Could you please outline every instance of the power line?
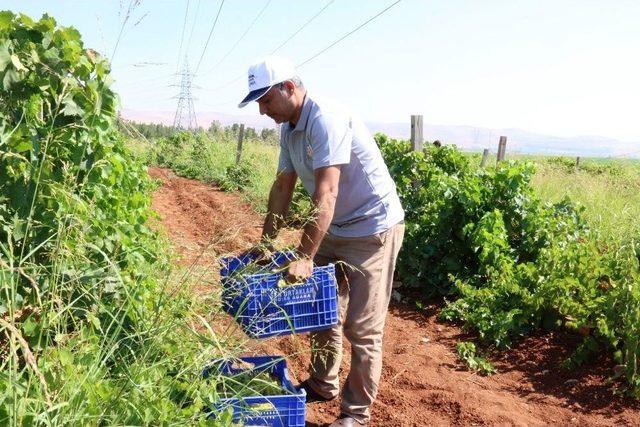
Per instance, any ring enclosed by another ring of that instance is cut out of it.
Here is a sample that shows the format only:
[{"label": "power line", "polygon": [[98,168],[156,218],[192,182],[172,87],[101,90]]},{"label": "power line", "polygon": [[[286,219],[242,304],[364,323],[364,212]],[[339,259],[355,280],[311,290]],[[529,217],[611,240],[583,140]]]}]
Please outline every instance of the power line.
[{"label": "power line", "polygon": [[375,15],[357,27],[334,42],[314,55],[307,59],[301,63],[297,64],[296,67],[300,67],[306,64],[314,59],[331,48],[362,28],[375,19],[383,14],[402,1],[403,0],[397,0]]},{"label": "power line", "polygon": [[[311,57],[296,66],[299,67],[304,65],[317,57],[346,38],[359,30],[378,17],[386,12],[402,0],[397,0],[381,11],[357,27]],[[278,47],[271,52],[274,53],[282,47],[296,35],[300,32],[330,6],[335,0],[331,0],[322,8],[298,29]],[[210,92],[214,92],[226,88],[239,80],[245,76],[244,72],[234,79],[224,84],[209,90]]]},{"label": "power line", "polygon": [[140,62],[129,64],[133,67],[141,68],[143,67],[156,66],[164,66],[169,64],[165,62],[146,61],[142,61]]},{"label": "power line", "polygon": [[326,9],[336,0],[331,0],[313,16],[307,21],[296,31],[288,38],[270,53],[272,55],[274,54],[285,45],[299,33],[308,25],[314,20]]},{"label": "power line", "polygon": [[189,7],[190,0],[187,0],[185,13],[182,30],[181,35],[178,57],[176,64],[176,68],[175,72],[176,74],[178,73],[182,51],[183,44],[185,31],[186,29],[186,24],[188,15]]},{"label": "power line", "polygon": [[191,45],[191,43],[193,36],[194,30],[196,26],[199,11],[201,3],[201,0],[198,0],[191,28],[190,34],[187,45],[187,51],[186,51],[188,54],[188,50]]},{"label": "power line", "polygon": [[255,24],[267,8],[272,1],[273,0],[268,0],[265,5],[260,11],[254,19],[249,26],[240,37],[223,57],[220,61],[213,66],[208,72],[209,73],[213,71],[233,52],[237,46],[251,29]]},{"label": "power line", "polygon": [[197,74],[198,71],[203,59],[205,53],[218,20],[220,15],[220,13],[224,4],[225,0],[222,0],[214,21],[210,31],[206,42],[201,55],[194,72],[193,74]]},{"label": "power line", "polygon": [[[326,9],[336,0],[331,0],[309,19],[281,44],[270,53],[273,54],[285,45],[305,28],[321,14]],[[217,87],[210,90],[214,92],[222,89],[227,87],[241,79],[242,78],[247,76],[244,72],[232,80]]]}]

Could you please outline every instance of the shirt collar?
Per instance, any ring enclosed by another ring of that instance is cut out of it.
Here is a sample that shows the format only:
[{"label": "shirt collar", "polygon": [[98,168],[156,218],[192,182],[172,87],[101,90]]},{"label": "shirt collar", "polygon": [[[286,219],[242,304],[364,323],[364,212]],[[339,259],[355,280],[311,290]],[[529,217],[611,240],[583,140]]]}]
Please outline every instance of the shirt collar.
[{"label": "shirt collar", "polygon": [[292,130],[289,124],[289,129],[292,131],[304,131],[306,128],[311,108],[311,101],[307,93],[304,98],[301,113],[298,121],[296,125]]}]

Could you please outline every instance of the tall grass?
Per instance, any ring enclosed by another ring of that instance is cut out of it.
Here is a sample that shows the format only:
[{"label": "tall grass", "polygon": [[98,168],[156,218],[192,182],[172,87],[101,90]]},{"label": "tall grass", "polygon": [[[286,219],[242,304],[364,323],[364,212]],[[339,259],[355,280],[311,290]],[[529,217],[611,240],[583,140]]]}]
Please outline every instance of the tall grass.
[{"label": "tall grass", "polygon": [[275,177],[279,152],[279,146],[263,142],[259,139],[244,139],[240,163],[236,166],[236,136],[229,132],[222,132],[212,135],[202,132],[194,135],[188,132],[184,132],[165,139],[160,139],[153,142],[134,143],[149,163],[170,167],[180,175],[219,185],[228,190],[243,190],[240,194],[253,205],[256,210],[263,212],[266,208],[269,191]]},{"label": "tall grass", "polygon": [[[86,275],[71,278],[63,274],[48,274],[45,283],[56,289],[46,293],[42,305],[31,304],[11,319],[3,320],[4,335],[8,344],[1,368],[2,380],[0,418],[4,425],[154,425],[162,424],[189,425],[205,422],[202,408],[216,400],[215,391],[217,378],[202,380],[202,370],[210,359],[228,358],[239,352],[245,343],[235,335],[215,332],[212,324],[220,319],[219,296],[214,287],[209,296],[194,300],[189,283],[198,277],[192,270],[175,274],[165,270],[160,275],[169,275],[163,283],[157,280],[149,295],[140,295],[135,288],[149,286],[140,282],[127,284],[108,258],[103,263],[90,263],[94,274],[107,273],[103,279],[90,282]],[[4,268],[1,275],[6,291],[15,293],[20,281],[19,274],[6,275],[10,269]],[[117,305],[107,295],[94,293],[94,287],[118,288],[124,295]],[[63,258],[58,258],[51,268],[63,271],[69,262]],[[157,277],[158,271],[140,271],[140,276]],[[147,266],[149,270],[161,267],[156,264]],[[202,313],[209,313],[206,321]],[[25,268],[33,271],[26,262]]]},{"label": "tall grass", "polygon": [[554,202],[559,201],[566,197],[582,205],[585,209],[584,215],[599,240],[606,241],[622,242],[631,238],[640,239],[640,170],[640,162],[623,161],[615,162],[610,161],[584,162],[580,168],[575,168],[572,160],[567,160],[567,164],[541,159],[537,161],[537,170],[532,183],[542,198]]}]

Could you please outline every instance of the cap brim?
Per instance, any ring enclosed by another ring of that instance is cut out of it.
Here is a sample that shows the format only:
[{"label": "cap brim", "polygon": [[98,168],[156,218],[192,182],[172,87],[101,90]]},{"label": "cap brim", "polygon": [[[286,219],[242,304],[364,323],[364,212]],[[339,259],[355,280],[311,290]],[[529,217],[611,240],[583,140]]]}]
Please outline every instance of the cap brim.
[{"label": "cap brim", "polygon": [[238,104],[238,108],[242,108],[244,107],[251,102],[255,101],[262,97],[272,86],[269,86],[264,88],[258,89],[252,91]]}]

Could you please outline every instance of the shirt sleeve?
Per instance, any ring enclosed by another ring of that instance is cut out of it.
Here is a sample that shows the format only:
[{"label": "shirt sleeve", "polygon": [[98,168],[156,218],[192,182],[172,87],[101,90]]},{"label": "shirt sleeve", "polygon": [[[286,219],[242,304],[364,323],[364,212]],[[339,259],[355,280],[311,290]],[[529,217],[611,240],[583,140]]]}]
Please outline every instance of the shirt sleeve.
[{"label": "shirt sleeve", "polygon": [[283,172],[296,172],[293,165],[288,147],[285,141],[285,134],[281,129],[280,136],[280,149],[278,165],[278,173]]},{"label": "shirt sleeve", "polygon": [[350,117],[344,114],[326,113],[319,116],[312,122],[309,135],[310,143],[313,153],[313,170],[323,167],[345,164],[350,162],[353,134]]}]

